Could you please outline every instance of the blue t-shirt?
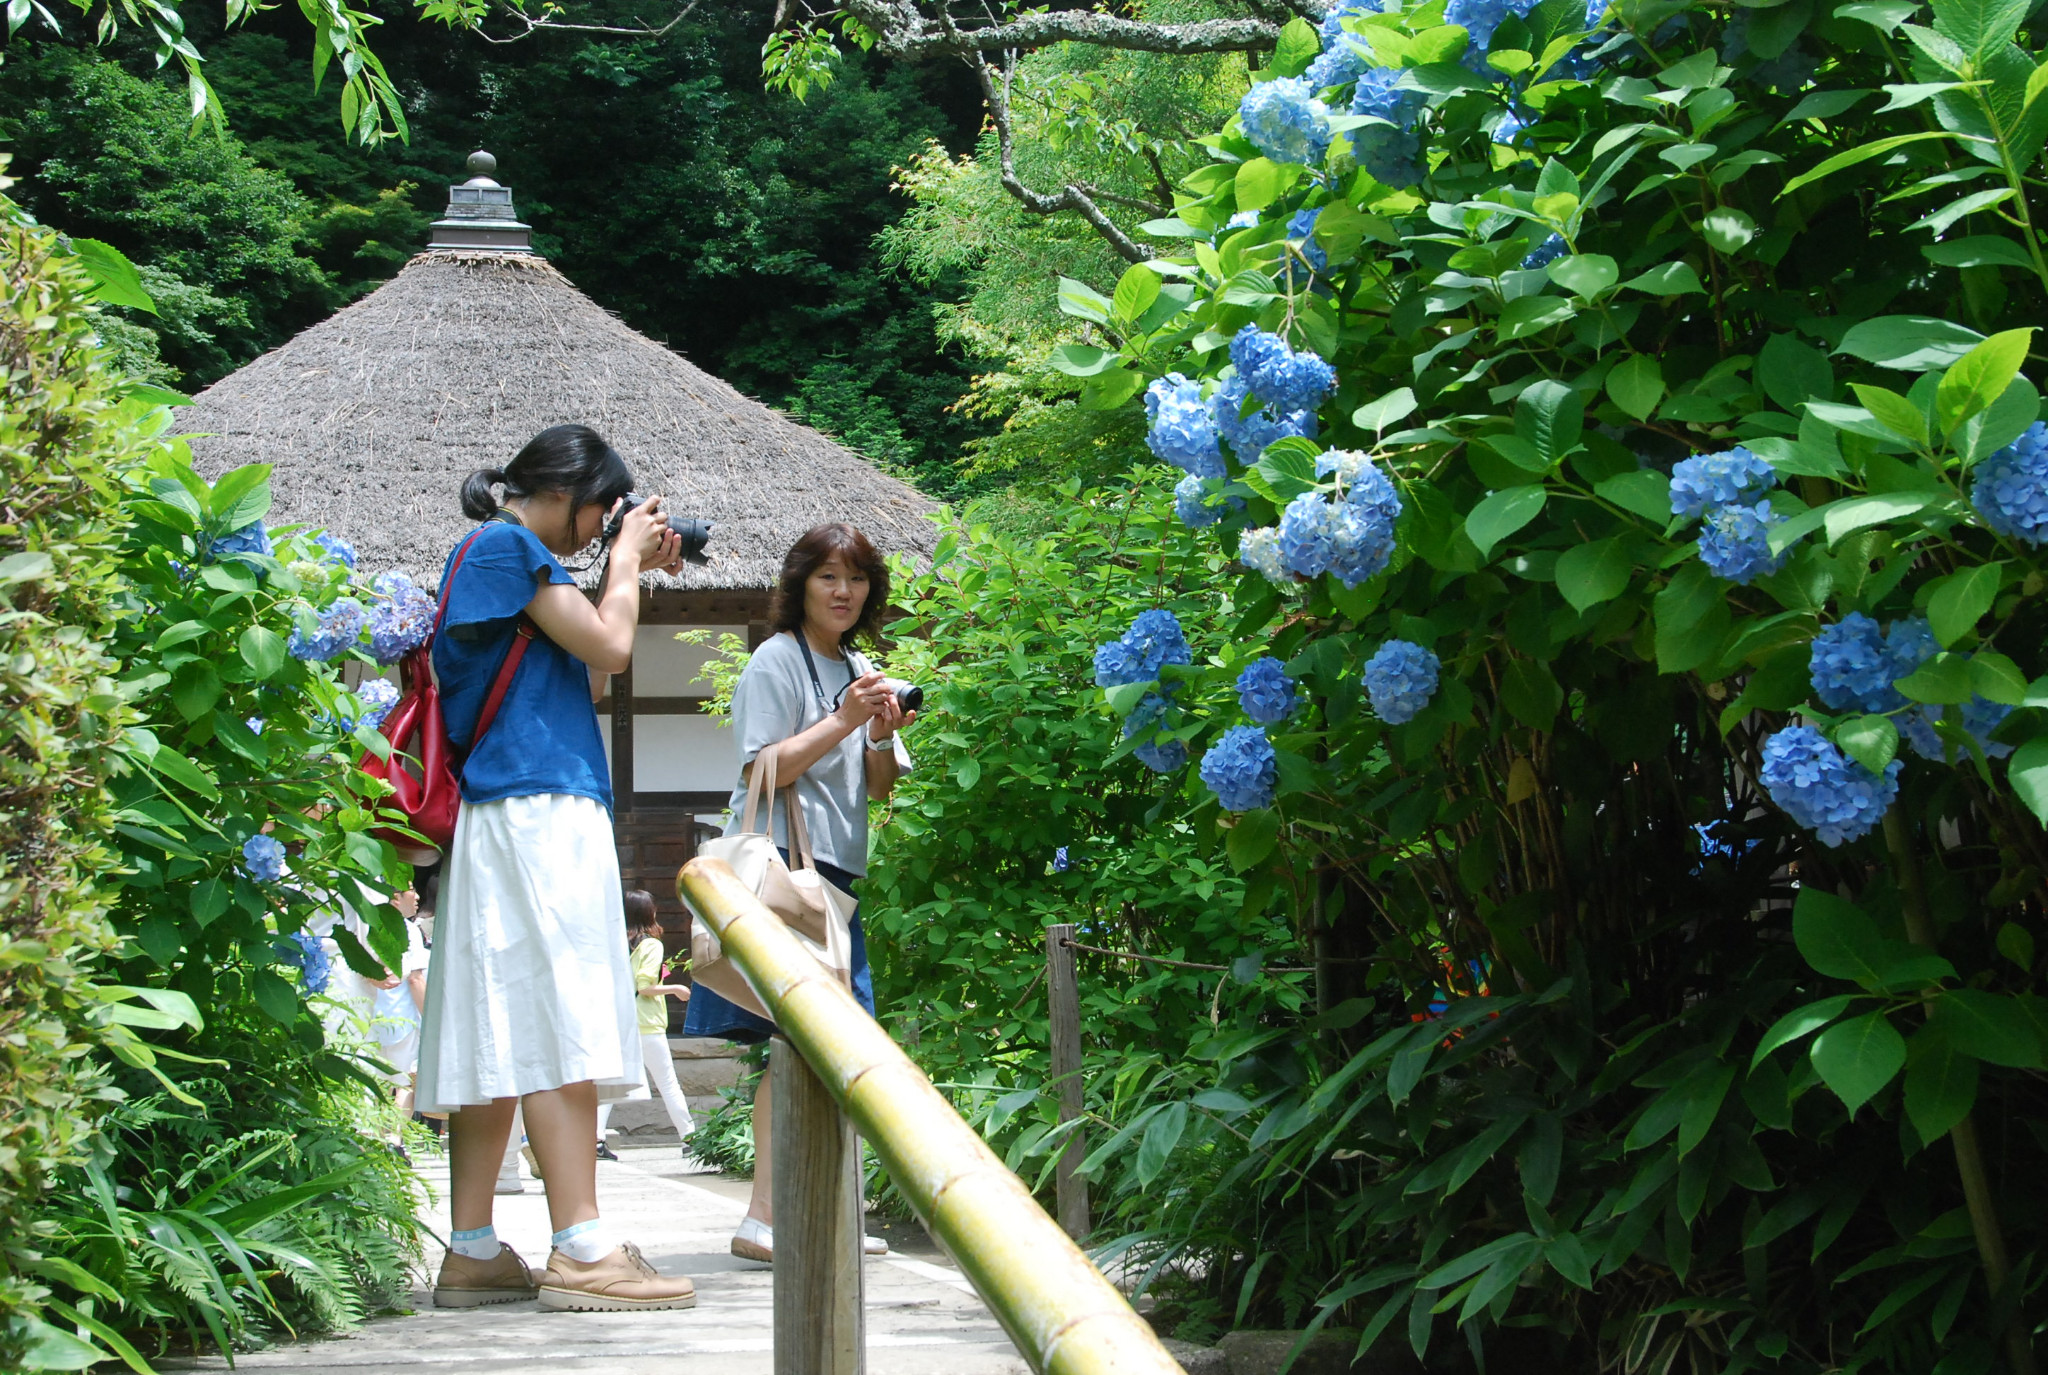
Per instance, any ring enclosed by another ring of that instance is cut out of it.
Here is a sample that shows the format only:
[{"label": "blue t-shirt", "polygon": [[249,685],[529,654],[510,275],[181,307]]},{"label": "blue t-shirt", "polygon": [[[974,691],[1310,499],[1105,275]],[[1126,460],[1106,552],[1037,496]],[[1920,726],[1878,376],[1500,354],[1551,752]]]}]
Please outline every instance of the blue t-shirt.
[{"label": "blue t-shirt", "polygon": [[[536,630],[486,736],[468,758],[460,776],[464,801],[481,804],[516,796],[568,794],[593,798],[610,810],[612,802],[608,765],[592,699],[587,665]],[[527,528],[496,520],[483,526],[472,542],[450,589],[447,614],[433,648],[446,729],[458,751],[468,747],[484,704],[516,630],[518,617],[546,584],[573,584],[573,577]]]}]

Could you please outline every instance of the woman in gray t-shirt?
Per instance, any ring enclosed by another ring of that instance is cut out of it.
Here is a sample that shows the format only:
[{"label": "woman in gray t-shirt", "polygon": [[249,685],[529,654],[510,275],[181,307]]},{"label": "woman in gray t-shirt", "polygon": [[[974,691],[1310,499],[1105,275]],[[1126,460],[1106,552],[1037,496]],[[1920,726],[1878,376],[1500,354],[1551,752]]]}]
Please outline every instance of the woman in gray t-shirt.
[{"label": "woman in gray t-shirt", "polygon": [[[787,553],[770,616],[777,633],[755,650],[735,687],[731,712],[742,768],[732,796],[728,835],[741,826],[750,769],[762,749],[778,743],[778,784],[793,778],[820,874],[849,892],[867,869],[867,802],[886,797],[911,761],[896,732],[911,721],[870,661],[852,647],[859,638],[875,639],[888,601],[888,572],[880,553],[855,526],[838,523],[816,526]],[[750,1213],[731,1243],[733,1253],[749,1259],[772,1260],[772,1147],[765,1072],[753,1100],[756,1170]],[[701,986],[693,989],[684,1034],[756,1043],[775,1033],[773,1024]],[[858,907],[852,920],[852,992],[872,1016],[875,1002]],[[788,859],[786,820],[779,805],[770,809],[775,840]],[[887,1251],[880,1239],[867,1238],[870,1253]]]}]

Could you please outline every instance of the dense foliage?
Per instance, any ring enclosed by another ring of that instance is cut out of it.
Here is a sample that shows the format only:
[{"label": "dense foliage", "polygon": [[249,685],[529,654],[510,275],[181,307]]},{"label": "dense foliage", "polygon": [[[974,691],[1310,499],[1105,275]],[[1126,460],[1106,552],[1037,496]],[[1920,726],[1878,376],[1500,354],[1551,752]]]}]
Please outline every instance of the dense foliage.
[{"label": "dense foliage", "polygon": [[0,1365],[15,1369],[27,1348],[65,1344],[65,1335],[36,1318],[48,1270],[29,1218],[55,1173],[83,1159],[97,1101],[111,1095],[104,1063],[95,1055],[114,1007],[91,982],[93,961],[114,941],[104,874],[112,865],[109,807],[99,789],[121,710],[104,641],[114,614],[115,485],[108,476],[141,448],[135,418],[122,408],[120,381],[103,365],[94,331],[94,280],[57,250],[54,235],[21,223],[10,202],[0,195],[0,601],[0,944],[0,1238]]},{"label": "dense foliage", "polygon": [[[1455,1325],[1478,1351],[1534,1342],[1552,1359],[1665,1369],[1949,1369],[2031,1368],[2025,1334],[2041,1240],[2033,1074],[2044,1064],[2036,983],[2044,795],[2038,614],[2039,397],[2020,370],[2044,290],[2027,177],[2048,131],[2018,8],[1965,1],[1721,14],[1674,4],[1450,4],[1395,12],[1354,5],[1316,31],[1298,23],[1155,232],[1168,246],[1104,295],[1068,282],[1061,303],[1112,345],[1061,350],[1096,406],[1145,404],[1154,453],[1181,469],[1181,510],[1247,568],[1219,598],[1263,608],[1231,637],[1280,661],[1302,700],[1279,724],[1239,682],[1247,651],[1096,661],[1107,700],[1173,772],[1247,872],[1247,906],[1305,890],[1343,966],[1316,1042],[1252,1027],[1221,1035],[1153,1087],[1148,1121],[1176,1121],[1174,1178],[1129,1246],[1179,1273],[1196,1316],[1341,1315],[1425,1350]],[[1151,1125],[1090,1163],[1134,1187]]]}]

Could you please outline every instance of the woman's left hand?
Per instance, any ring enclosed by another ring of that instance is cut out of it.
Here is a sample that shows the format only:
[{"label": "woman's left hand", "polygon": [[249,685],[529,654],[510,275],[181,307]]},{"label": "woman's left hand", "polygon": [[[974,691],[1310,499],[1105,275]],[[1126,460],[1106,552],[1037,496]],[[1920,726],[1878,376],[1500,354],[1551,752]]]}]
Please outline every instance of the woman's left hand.
[{"label": "woman's left hand", "polygon": [[917,716],[916,711],[904,712],[894,693],[890,692],[884,696],[869,722],[869,738],[878,742],[889,737],[897,730],[913,722]]}]

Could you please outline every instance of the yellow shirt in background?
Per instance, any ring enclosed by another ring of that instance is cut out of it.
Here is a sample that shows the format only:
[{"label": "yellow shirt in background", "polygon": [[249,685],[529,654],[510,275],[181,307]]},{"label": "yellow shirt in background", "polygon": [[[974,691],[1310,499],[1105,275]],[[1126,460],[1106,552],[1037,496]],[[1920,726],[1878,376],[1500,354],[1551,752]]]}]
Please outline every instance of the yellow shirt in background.
[{"label": "yellow shirt in background", "polygon": [[653,936],[643,937],[630,954],[636,992],[637,1025],[640,1035],[666,1035],[669,1018],[669,1000],[667,996],[655,997],[637,996],[638,991],[661,984],[661,968],[665,954],[662,942]]}]

